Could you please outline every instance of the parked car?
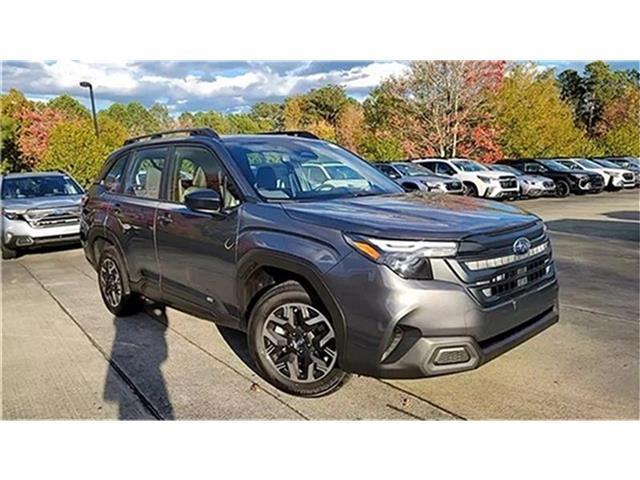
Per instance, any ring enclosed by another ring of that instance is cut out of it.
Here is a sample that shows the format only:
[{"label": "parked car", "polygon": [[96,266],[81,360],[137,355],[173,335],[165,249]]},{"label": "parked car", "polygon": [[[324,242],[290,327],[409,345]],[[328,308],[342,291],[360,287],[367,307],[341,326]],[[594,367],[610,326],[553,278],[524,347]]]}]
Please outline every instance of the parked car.
[{"label": "parked car", "polygon": [[[386,378],[419,378],[475,369],[547,328],[558,320],[558,289],[550,241],[539,217],[510,205],[450,195],[426,195],[422,192],[408,193],[366,161],[336,145],[303,132],[221,136],[208,128],[133,138],[109,157],[101,173],[89,190],[83,210],[81,233],[86,258],[97,270],[99,288],[107,309],[115,315],[129,315],[141,309],[143,296],[197,316],[247,332],[249,352],[263,377],[281,390],[295,395],[320,396],[339,388],[351,373]],[[343,164],[368,182],[365,186],[310,185],[303,170],[309,164]]]},{"label": "parked car", "polygon": [[512,199],[518,197],[519,193],[518,183],[514,174],[493,171],[489,170],[486,166],[474,161],[466,159],[450,159],[427,158],[411,160],[412,162],[428,168],[437,174],[453,176],[463,182],[467,195],[495,199],[508,198]]},{"label": "parked car", "polygon": [[311,162],[307,162],[307,164],[302,167],[307,179],[313,187],[323,185],[325,189],[332,187],[337,188],[341,187],[350,188],[366,188],[368,184],[367,180],[360,175],[354,170],[343,164],[337,163],[329,163],[323,164]]},{"label": "parked car", "polygon": [[84,192],[81,186],[69,175],[63,172],[31,172],[27,173],[11,173],[0,176],[0,187],[2,202],[2,232],[1,247],[3,259],[15,258],[20,251],[43,245],[77,243],[79,239],[80,203]]},{"label": "parked car", "polygon": [[526,174],[511,166],[502,164],[489,165],[489,168],[496,171],[514,174],[517,179],[520,191],[520,195],[523,197],[533,198],[545,195],[555,195],[555,184],[552,179],[539,175]]},{"label": "parked car", "polygon": [[637,174],[631,169],[621,167],[616,163],[602,158],[599,159],[587,160],[586,161],[595,163],[607,172],[612,172],[616,179],[616,180],[621,179],[617,185],[615,186],[622,185],[622,188],[634,188],[637,184]]},{"label": "parked car", "polygon": [[640,159],[633,157],[596,157],[591,159],[594,160],[603,159],[615,164],[620,167],[631,171],[634,173],[636,181],[635,182],[635,188],[640,187]]},{"label": "parked car", "polygon": [[583,158],[564,158],[556,160],[560,163],[575,171],[584,171],[598,173],[603,177],[606,189],[614,191],[624,188],[633,188],[635,185],[635,177],[632,171],[623,169],[612,163],[605,165],[598,163],[595,161]]},{"label": "parked car", "polygon": [[572,170],[568,167],[554,160],[548,159],[516,159],[512,160],[503,160],[498,163],[509,165],[523,172],[523,173],[541,175],[552,179],[556,186],[556,196],[561,197],[565,197],[572,193],[598,193],[602,191],[605,185],[603,177],[596,173],[584,171],[580,172]]},{"label": "parked car", "polygon": [[463,183],[453,177],[445,175],[438,175],[423,166],[407,162],[380,162],[373,165],[379,170],[402,186],[407,191],[417,190],[424,191],[432,191],[455,194],[464,194]]}]

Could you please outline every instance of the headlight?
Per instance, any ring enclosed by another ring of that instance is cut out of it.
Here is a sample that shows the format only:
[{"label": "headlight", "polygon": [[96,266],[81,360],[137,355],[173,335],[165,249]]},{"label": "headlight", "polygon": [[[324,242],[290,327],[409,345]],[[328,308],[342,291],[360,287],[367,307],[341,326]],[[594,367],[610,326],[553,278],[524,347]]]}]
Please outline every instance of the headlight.
[{"label": "headlight", "polygon": [[432,278],[431,267],[429,259],[434,258],[452,257],[456,255],[458,246],[455,242],[408,241],[400,240],[390,240],[365,237],[358,235],[345,235],[346,241],[361,254],[373,261],[385,265],[403,278],[424,280]]},{"label": "headlight", "polygon": [[2,214],[8,219],[13,220],[17,220],[21,218],[21,216],[24,212],[5,210],[7,209],[2,209]]},{"label": "headlight", "polygon": [[617,177],[622,176],[623,172],[617,171],[606,171],[606,173],[612,176],[613,176]]},{"label": "headlight", "polygon": [[482,181],[486,183],[490,183],[494,180],[493,178],[480,175],[478,175],[477,178]]}]

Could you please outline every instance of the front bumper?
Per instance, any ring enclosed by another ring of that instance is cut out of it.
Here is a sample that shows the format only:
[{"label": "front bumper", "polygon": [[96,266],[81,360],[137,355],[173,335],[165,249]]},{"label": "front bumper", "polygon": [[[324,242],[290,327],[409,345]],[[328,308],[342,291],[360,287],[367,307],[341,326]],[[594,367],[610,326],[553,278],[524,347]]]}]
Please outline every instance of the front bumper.
[{"label": "front bumper", "polygon": [[[383,378],[420,378],[476,368],[517,345],[551,325],[558,320],[558,286],[554,271],[541,282],[519,291],[512,297],[495,304],[484,305],[475,298],[466,284],[462,283],[445,260],[431,261],[435,280],[423,281],[403,279],[386,267],[372,263],[356,253],[352,253],[327,273],[327,284],[345,318],[346,334],[344,351],[341,355],[341,367],[349,372]],[[455,359],[457,363],[440,362],[442,355]]]},{"label": "front bumper", "polygon": [[5,246],[12,249],[27,248],[51,244],[57,244],[74,243],[80,241],[80,227],[79,223],[60,226],[40,227],[39,228],[31,226],[28,222],[21,220],[10,220],[4,217],[2,218],[2,241]]},{"label": "front bumper", "polygon": [[488,184],[483,196],[486,198],[496,199],[505,198],[514,198],[518,196],[520,191],[519,187],[517,185],[514,187],[504,187],[498,183],[494,182]]}]

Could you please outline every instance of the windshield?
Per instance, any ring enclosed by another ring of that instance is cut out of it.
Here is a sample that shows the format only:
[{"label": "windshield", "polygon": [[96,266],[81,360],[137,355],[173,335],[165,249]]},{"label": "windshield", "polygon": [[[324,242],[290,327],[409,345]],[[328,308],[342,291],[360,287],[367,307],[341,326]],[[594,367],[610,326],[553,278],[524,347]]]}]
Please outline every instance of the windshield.
[{"label": "windshield", "polygon": [[2,184],[2,199],[19,199],[43,197],[62,196],[75,195],[83,193],[82,189],[74,180],[67,176],[59,175],[43,176],[32,176],[16,178],[4,178]]},{"label": "windshield", "polygon": [[607,167],[605,168],[615,168],[619,170],[620,166],[608,160],[600,159],[598,159],[597,162],[592,162],[599,166],[597,168]]},{"label": "windshield", "polygon": [[[603,166],[593,161],[586,159],[580,159],[576,161],[584,167],[588,169],[601,169],[602,167]],[[615,168],[619,168],[616,165]]]},{"label": "windshield", "polygon": [[489,168],[495,171],[499,171],[513,174],[517,176],[522,176],[523,174],[522,172],[515,168],[507,165],[493,165]]},{"label": "windshield", "polygon": [[543,162],[543,165],[550,169],[550,170],[560,172],[570,172],[571,170],[570,168],[554,160],[548,160]]},{"label": "windshield", "polygon": [[425,167],[419,165],[411,164],[394,164],[393,166],[405,176],[416,176],[435,175],[432,171]]},{"label": "windshield", "polygon": [[455,160],[451,162],[457,166],[460,170],[470,172],[483,171],[488,169],[476,162],[469,160]]},{"label": "windshield", "polygon": [[[581,171],[586,169],[587,168],[594,168],[592,167],[587,167],[586,165],[582,165],[581,163],[569,160],[558,160],[560,161],[556,161],[571,170],[577,170]],[[597,167],[595,168],[599,168],[601,167]]]},{"label": "windshield", "polygon": [[225,141],[234,159],[248,181],[264,199],[271,200],[316,199],[373,195],[404,192],[402,188],[368,163],[336,145],[320,141],[299,140],[295,138],[269,137],[263,138],[230,138]]}]

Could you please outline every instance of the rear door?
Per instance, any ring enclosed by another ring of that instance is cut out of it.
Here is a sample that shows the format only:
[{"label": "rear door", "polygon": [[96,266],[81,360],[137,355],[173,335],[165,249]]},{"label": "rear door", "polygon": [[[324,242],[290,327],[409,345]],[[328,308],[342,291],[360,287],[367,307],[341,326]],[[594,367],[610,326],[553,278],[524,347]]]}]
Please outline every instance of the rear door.
[{"label": "rear door", "polygon": [[[224,324],[234,324],[237,318],[236,277],[235,259],[238,212],[240,205],[239,195],[218,158],[207,147],[195,145],[177,145],[172,155],[170,179],[166,191],[166,197],[160,204],[157,212],[156,231],[158,257],[160,265],[162,294],[168,303],[176,304],[196,314],[215,317],[216,322]],[[217,191],[222,199],[223,207],[219,213],[208,213],[191,210],[184,203],[184,195],[200,189],[211,189]]]},{"label": "rear door", "polygon": [[161,187],[165,173],[170,147],[163,146],[136,149],[130,155],[121,193],[113,196],[109,214],[111,231],[117,235],[124,254],[130,281],[136,284],[139,290],[154,297],[159,285],[159,271],[155,253],[154,232],[155,212],[159,202]]}]

